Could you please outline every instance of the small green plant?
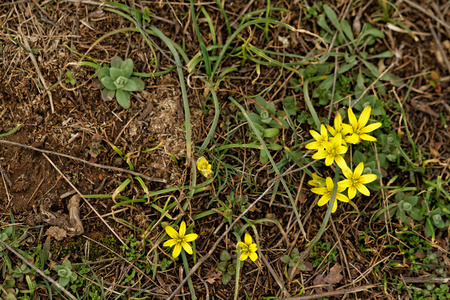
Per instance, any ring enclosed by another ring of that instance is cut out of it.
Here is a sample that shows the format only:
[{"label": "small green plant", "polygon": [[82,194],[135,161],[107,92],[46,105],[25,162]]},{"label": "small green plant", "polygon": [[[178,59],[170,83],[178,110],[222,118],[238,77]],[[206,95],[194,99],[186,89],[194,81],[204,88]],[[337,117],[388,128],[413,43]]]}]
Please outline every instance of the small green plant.
[{"label": "small green plant", "polygon": [[402,224],[408,225],[412,222],[411,218],[418,221],[422,220],[423,216],[419,208],[415,207],[418,202],[419,197],[412,195],[406,195],[402,192],[396,194],[395,199],[397,203],[397,208],[396,215],[399,219]]},{"label": "small green plant", "polygon": [[315,267],[319,266],[325,259],[325,263],[332,261],[337,261],[337,252],[336,248],[331,249],[331,244],[328,242],[318,242],[313,249],[310,254],[310,259],[312,259],[312,266]]},{"label": "small green plant", "polygon": [[[312,270],[311,264],[308,262],[302,262],[298,263],[299,259],[300,259],[301,255],[298,249],[294,248],[291,253],[290,255],[284,255],[281,259],[282,262],[286,264],[289,268],[286,273],[287,275],[291,274],[293,268],[297,265],[297,269],[300,271],[304,271],[308,270],[308,269]],[[309,264],[310,268],[307,267]]]},{"label": "small green plant", "polygon": [[129,58],[124,61],[119,57],[117,56],[111,59],[111,67],[105,66],[101,67],[98,74],[98,77],[105,88],[102,92],[102,98],[106,101],[112,100],[115,96],[118,102],[123,108],[128,109],[130,106],[130,92],[141,91],[144,89],[144,83],[141,79],[132,76],[134,66],[133,61]]},{"label": "small green plant", "polygon": [[77,279],[77,274],[72,270],[72,266],[69,260],[65,259],[61,265],[57,265],[53,266],[53,268],[57,273],[59,278],[58,281],[59,284],[64,287],[70,283],[68,282],[74,283]]},{"label": "small green plant", "polygon": [[225,250],[224,249],[221,253],[220,258],[220,262],[217,267],[217,270],[220,270],[222,273],[222,282],[224,285],[228,284],[231,279],[232,279],[232,275],[234,275],[236,271],[236,267],[237,261],[236,259],[232,260],[232,258],[229,252]]}]

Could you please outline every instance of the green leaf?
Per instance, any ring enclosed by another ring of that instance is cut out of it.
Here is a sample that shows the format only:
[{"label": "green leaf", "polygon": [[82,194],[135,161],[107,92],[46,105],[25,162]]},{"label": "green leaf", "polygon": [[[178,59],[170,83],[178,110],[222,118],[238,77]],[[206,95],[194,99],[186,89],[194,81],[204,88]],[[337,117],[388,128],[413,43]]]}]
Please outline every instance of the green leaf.
[{"label": "green leaf", "polygon": [[280,130],[276,128],[268,128],[264,130],[263,135],[266,138],[271,138],[275,137],[279,134]]},{"label": "green leaf", "polygon": [[69,283],[70,279],[71,278],[64,277],[60,277],[59,280],[59,284],[64,287]]},{"label": "green leaf", "polygon": [[232,278],[232,276],[231,275],[227,273],[223,273],[222,278],[222,283],[225,285],[229,283]]},{"label": "green leaf", "polygon": [[129,91],[137,91],[138,88],[136,84],[133,80],[127,80],[126,84],[121,88],[122,90]]},{"label": "green leaf", "polygon": [[409,213],[409,214],[413,219],[417,221],[421,221],[423,217],[419,208],[414,207]]},{"label": "green leaf", "polygon": [[109,78],[110,76],[110,69],[107,67],[101,67],[99,70],[98,74],[97,75],[100,80],[104,77],[108,76]]},{"label": "green leaf", "polygon": [[281,259],[282,262],[286,264],[290,264],[288,263],[292,260],[291,259],[288,255],[284,255]]},{"label": "green leaf", "polygon": [[270,150],[274,150],[277,151],[283,149],[283,146],[276,144],[267,144],[267,148]]},{"label": "green leaf", "polygon": [[326,5],[324,5],[323,8],[325,13],[337,30],[342,31],[342,29],[337,17],[336,13],[334,11],[330,6]]},{"label": "green leaf", "polygon": [[129,81],[134,81],[137,87],[136,91],[140,91],[144,90],[145,85],[144,81],[139,78],[135,77],[131,77],[130,79],[129,77]]},{"label": "green leaf", "polygon": [[370,57],[371,59],[378,58],[389,58],[394,56],[394,55],[390,50],[386,51],[376,55]]},{"label": "green leaf", "polygon": [[425,229],[425,233],[427,237],[432,237],[432,240],[436,239],[435,238],[435,234],[434,227],[430,219],[431,218],[426,218]]},{"label": "green leaf", "polygon": [[120,89],[116,91],[116,95],[117,101],[123,108],[128,109],[130,106],[130,93],[126,91],[124,91]]},{"label": "green leaf", "polygon": [[114,82],[111,77],[107,76],[104,77],[100,79],[101,82],[104,86],[106,88],[110,90],[116,91],[115,90],[117,89],[114,83]]},{"label": "green leaf", "polygon": [[341,22],[341,28],[344,33],[349,40],[352,41],[354,40],[354,37],[353,32],[351,27],[345,19],[344,18]]},{"label": "green leaf", "polygon": [[119,69],[120,68],[111,67],[110,70],[110,75],[113,81],[114,81],[121,76],[123,77],[127,77],[124,74],[123,70]]},{"label": "green leaf", "polygon": [[338,71],[337,72],[338,74],[342,74],[346,72],[351,69],[359,63],[356,60],[355,62],[347,64],[342,65],[344,66],[339,67]]},{"label": "green leaf", "polygon": [[119,69],[120,69],[121,65],[122,65],[123,61],[120,56],[116,56],[111,59],[111,67],[113,67]]},{"label": "green leaf", "polygon": [[115,91],[114,90],[110,90],[106,88],[104,88],[102,92],[102,99],[105,101],[109,101],[113,99],[115,95]]},{"label": "green leaf", "polygon": [[260,160],[263,165],[267,164],[269,160],[269,159],[265,151],[263,150],[261,150],[260,153]]},{"label": "green leaf", "polygon": [[228,262],[224,261],[223,261],[219,263],[217,268],[221,271],[224,272],[225,272],[228,264]]},{"label": "green leaf", "polygon": [[224,250],[221,252],[220,259],[222,261],[229,261],[231,258],[231,256],[228,251]]},{"label": "green leaf", "polygon": [[327,31],[328,33],[333,34],[335,33],[331,30],[326,22],[325,16],[324,15],[320,15],[317,19],[316,23],[321,27]]},{"label": "green leaf", "polygon": [[366,161],[365,157],[363,153],[357,150],[356,150],[353,155],[353,157],[354,165],[356,166],[360,164],[362,162],[364,163]]},{"label": "green leaf", "polygon": [[127,78],[130,78],[133,71],[134,65],[132,60],[130,59],[132,58],[128,58],[122,63],[120,68],[123,72],[124,75],[123,76]]}]

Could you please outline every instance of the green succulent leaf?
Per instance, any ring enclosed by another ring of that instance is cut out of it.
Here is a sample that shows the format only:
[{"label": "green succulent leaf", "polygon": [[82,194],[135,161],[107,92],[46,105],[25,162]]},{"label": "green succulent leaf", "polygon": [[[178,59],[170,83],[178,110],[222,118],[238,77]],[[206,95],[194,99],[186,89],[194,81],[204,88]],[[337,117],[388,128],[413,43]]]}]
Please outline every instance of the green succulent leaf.
[{"label": "green succulent leaf", "polygon": [[231,275],[227,273],[223,273],[222,278],[222,283],[225,285],[229,283],[229,282],[232,278],[232,276]]},{"label": "green succulent leaf", "polygon": [[115,85],[117,89],[123,89],[123,87],[127,84],[128,80],[126,77],[120,76],[114,81],[114,85]]},{"label": "green succulent leaf", "polygon": [[102,92],[102,99],[105,101],[109,101],[113,99],[115,95],[115,91],[114,90],[110,90],[106,88],[104,88]]},{"label": "green succulent leaf", "polygon": [[136,91],[143,91],[145,86],[145,85],[144,81],[139,78],[135,77],[131,77],[130,79],[129,77],[129,80],[134,81],[137,87]]},{"label": "green succulent leaf", "polygon": [[116,56],[111,59],[111,67],[113,67],[119,69],[120,69],[121,66],[123,62],[122,58],[118,56]]},{"label": "green succulent leaf", "polygon": [[122,70],[118,68],[111,67],[110,70],[110,74],[111,78],[115,81],[116,80],[120,77],[121,77],[121,76],[126,78],[125,74],[124,74],[123,70]]},{"label": "green succulent leaf", "polygon": [[99,70],[98,75],[97,75],[100,80],[102,78],[108,76],[110,77],[110,69],[107,67],[101,67]]},{"label": "green succulent leaf", "polygon": [[122,89],[126,91],[136,91],[138,90],[138,86],[137,85],[133,80],[127,79],[127,81],[125,85],[120,89]]},{"label": "green succulent leaf", "polygon": [[107,76],[104,77],[100,79],[102,80],[100,80],[104,87],[110,90],[117,90],[117,88],[114,83],[114,82],[111,77]]},{"label": "green succulent leaf", "polygon": [[59,284],[64,287],[65,286],[69,283],[70,279],[71,278],[65,277],[60,277],[59,280]]},{"label": "green succulent leaf", "polygon": [[123,72],[125,77],[130,78],[133,71],[134,66],[133,61],[129,58],[122,63],[120,68]]},{"label": "green succulent leaf", "polygon": [[220,259],[222,261],[229,261],[231,258],[231,256],[228,251],[224,250],[221,252]]},{"label": "green succulent leaf", "polygon": [[123,108],[128,109],[130,106],[130,93],[126,91],[120,89],[116,91],[116,97],[118,102]]},{"label": "green succulent leaf", "polygon": [[224,272],[225,272],[227,268],[228,262],[224,261],[223,261],[219,263],[217,268],[221,271]]}]

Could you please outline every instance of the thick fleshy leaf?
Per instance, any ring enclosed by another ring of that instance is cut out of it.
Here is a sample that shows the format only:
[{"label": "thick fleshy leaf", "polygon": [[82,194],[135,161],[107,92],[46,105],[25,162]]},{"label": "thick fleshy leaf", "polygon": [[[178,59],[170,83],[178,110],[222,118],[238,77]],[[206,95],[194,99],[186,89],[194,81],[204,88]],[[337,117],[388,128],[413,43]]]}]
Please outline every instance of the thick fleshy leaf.
[{"label": "thick fleshy leaf", "polygon": [[166,226],[165,229],[166,233],[173,239],[178,239],[179,237],[178,233],[174,228],[170,226]]},{"label": "thick fleshy leaf", "polygon": [[137,91],[137,87],[136,83],[132,80],[128,79],[126,83],[122,88],[123,90],[132,92],[133,91]]},{"label": "thick fleshy leaf", "polygon": [[120,89],[116,91],[116,97],[118,102],[123,108],[128,109],[130,106],[130,93],[126,91]]},{"label": "thick fleshy leaf", "polygon": [[110,69],[107,67],[101,67],[99,70],[99,71],[97,75],[99,79],[100,79],[106,76],[110,76]]},{"label": "thick fleshy leaf", "polygon": [[191,246],[187,243],[184,240],[181,245],[187,253],[192,255],[193,251]]},{"label": "thick fleshy leaf", "polygon": [[122,58],[118,56],[116,56],[111,59],[111,67],[113,67],[119,69],[120,69],[121,65],[123,62]]},{"label": "thick fleshy leaf", "polygon": [[197,239],[198,237],[198,235],[194,233],[189,234],[185,235],[184,240],[187,242],[191,242]]},{"label": "thick fleshy leaf", "polygon": [[136,91],[143,91],[145,87],[145,85],[144,81],[139,78],[135,77],[132,77],[128,79],[131,80],[135,83],[137,87]]},{"label": "thick fleshy leaf", "polygon": [[106,88],[104,88],[102,92],[102,99],[105,101],[109,101],[113,99],[115,95],[115,91],[114,90],[110,90]]},{"label": "thick fleshy leaf", "polygon": [[183,220],[180,225],[179,233],[179,237],[182,238],[185,236],[186,230],[186,224]]},{"label": "thick fleshy leaf", "polygon": [[110,90],[115,90],[117,89],[115,85],[114,86],[114,82],[111,77],[107,76],[104,77],[100,79],[101,83],[105,86],[104,87]]},{"label": "thick fleshy leaf", "polygon": [[171,247],[177,244],[177,240],[175,239],[170,239],[166,241],[163,245],[165,247]]},{"label": "thick fleshy leaf", "polygon": [[121,69],[112,67],[110,69],[110,75],[113,81],[114,81],[119,77],[121,76],[126,78],[126,76],[124,76],[124,72]]},{"label": "thick fleshy leaf", "polygon": [[133,66],[133,61],[129,58],[122,63],[120,68],[123,72],[125,77],[130,78],[133,71],[134,65]]},{"label": "thick fleshy leaf", "polygon": [[172,253],[173,258],[175,258],[179,256],[181,252],[182,247],[180,243],[177,243],[174,248],[173,252]]}]

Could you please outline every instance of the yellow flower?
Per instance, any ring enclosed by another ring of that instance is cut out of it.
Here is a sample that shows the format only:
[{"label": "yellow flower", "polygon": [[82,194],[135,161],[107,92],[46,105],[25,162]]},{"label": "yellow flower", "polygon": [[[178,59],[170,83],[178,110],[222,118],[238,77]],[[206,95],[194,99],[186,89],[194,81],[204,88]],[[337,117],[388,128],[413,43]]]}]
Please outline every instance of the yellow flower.
[{"label": "yellow flower", "polygon": [[313,179],[309,181],[308,182],[309,185],[316,187],[320,187],[325,185],[325,179],[317,175],[317,173],[313,173],[312,175]]},{"label": "yellow flower", "polygon": [[361,162],[355,169],[353,173],[350,169],[343,169],[344,176],[348,179],[341,181],[343,187],[348,187],[348,195],[350,199],[353,199],[356,195],[357,190],[366,196],[370,196],[370,191],[363,185],[369,183],[377,179],[377,175],[371,174],[361,175],[364,169],[364,164]]},{"label": "yellow flower", "polygon": [[332,138],[331,138],[329,142],[325,142],[325,149],[320,150],[311,157],[314,159],[325,159],[326,166],[330,166],[335,160],[337,164],[342,170],[348,168],[344,159],[341,155],[346,153],[348,148],[342,145],[342,138],[340,134],[339,134]]},{"label": "yellow flower", "polygon": [[[342,119],[341,115],[338,113],[335,118],[334,121],[334,127],[327,125],[328,130],[333,137],[334,137],[339,134],[341,135],[341,138],[343,138],[347,135],[350,131],[348,127],[343,126]],[[345,147],[346,143],[344,139],[342,141],[342,142]]]},{"label": "yellow flower", "polygon": [[197,169],[207,178],[209,178],[213,173],[211,169],[211,165],[202,155],[197,161]]},{"label": "yellow flower", "polygon": [[[333,189],[334,185],[333,181],[330,177],[326,177],[326,185],[325,187],[313,188],[312,187],[311,192],[316,193],[314,194],[322,195],[318,202],[318,206],[322,206],[329,202],[331,199]],[[343,185],[342,187],[342,182],[338,182],[337,192],[336,195],[336,199],[341,201],[344,202],[349,202],[349,198],[341,193],[342,192],[346,189]],[[333,213],[336,211],[337,207],[337,201],[335,200],[333,205],[332,212]]]},{"label": "yellow flower", "polygon": [[325,126],[322,123],[321,125],[320,134],[317,132],[313,130],[310,130],[310,133],[316,141],[309,143],[305,146],[307,150],[308,149],[312,149],[321,150],[325,148],[324,143],[327,142],[328,142],[328,133]]},{"label": "yellow flower", "polygon": [[189,255],[193,253],[191,246],[187,243],[194,241],[198,236],[197,234],[193,233],[185,235],[186,229],[186,224],[183,220],[181,223],[179,233],[174,228],[170,226],[166,226],[165,229],[166,232],[171,238],[164,243],[163,246],[168,247],[175,246],[172,253],[173,258],[178,257],[181,252],[182,247]]},{"label": "yellow flower", "polygon": [[369,135],[367,133],[374,131],[382,125],[380,122],[374,123],[366,126],[370,116],[371,112],[371,107],[366,107],[361,114],[358,121],[351,108],[349,108],[348,113],[350,124],[343,124],[344,128],[349,131],[351,135],[345,138],[345,142],[356,144],[363,140],[370,141],[376,141],[376,138]]},{"label": "yellow flower", "polygon": [[249,234],[245,234],[245,244],[244,242],[240,242],[236,245],[241,248],[241,255],[238,260],[245,261],[249,256],[252,261],[256,261],[258,257],[257,252],[257,245],[254,243],[252,243],[252,239],[250,235]]}]

